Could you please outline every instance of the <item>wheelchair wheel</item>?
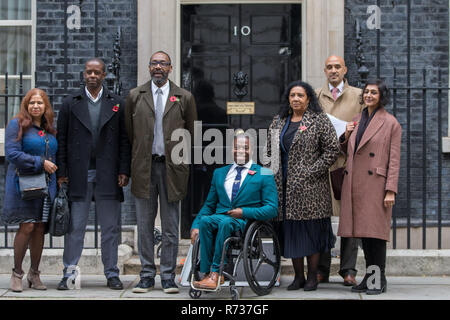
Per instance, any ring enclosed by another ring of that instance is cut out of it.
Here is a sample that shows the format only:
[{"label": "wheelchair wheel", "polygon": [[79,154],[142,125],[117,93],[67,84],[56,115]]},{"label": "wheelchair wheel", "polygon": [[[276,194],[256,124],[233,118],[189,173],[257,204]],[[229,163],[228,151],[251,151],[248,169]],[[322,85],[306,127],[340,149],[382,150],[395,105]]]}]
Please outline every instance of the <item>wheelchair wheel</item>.
[{"label": "wheelchair wheel", "polygon": [[248,229],[245,236],[243,246],[243,260],[245,275],[250,287],[256,294],[260,296],[269,294],[276,282],[279,275],[281,265],[280,250],[279,242],[275,232],[270,224],[260,221],[252,223]]}]

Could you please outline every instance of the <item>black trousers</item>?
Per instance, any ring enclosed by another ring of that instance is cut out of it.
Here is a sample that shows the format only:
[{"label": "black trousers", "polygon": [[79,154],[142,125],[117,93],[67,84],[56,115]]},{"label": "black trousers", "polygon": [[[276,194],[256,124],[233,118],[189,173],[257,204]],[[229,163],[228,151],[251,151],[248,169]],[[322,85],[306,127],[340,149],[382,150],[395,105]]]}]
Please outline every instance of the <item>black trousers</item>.
[{"label": "black trousers", "polygon": [[380,269],[382,277],[385,273],[386,261],[386,241],[384,240],[373,238],[361,238],[362,245],[366,262],[366,268],[372,265],[377,265]]},{"label": "black trousers", "polygon": [[[340,241],[340,267],[339,274],[343,277],[348,274],[356,276],[357,272],[356,267],[358,248],[360,241],[358,238],[345,238],[341,237]],[[318,272],[325,277],[328,277],[330,273],[331,261],[331,250],[327,252],[320,254],[319,266],[318,267]]]}]

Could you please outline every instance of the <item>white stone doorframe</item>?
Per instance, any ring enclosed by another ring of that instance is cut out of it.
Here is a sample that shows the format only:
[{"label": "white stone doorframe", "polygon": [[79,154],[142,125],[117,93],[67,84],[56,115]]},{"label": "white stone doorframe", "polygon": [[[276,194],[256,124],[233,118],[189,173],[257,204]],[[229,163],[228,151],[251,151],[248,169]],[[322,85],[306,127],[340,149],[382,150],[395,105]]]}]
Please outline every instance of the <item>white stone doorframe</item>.
[{"label": "white stone doorframe", "polygon": [[171,56],[174,67],[170,79],[176,83],[180,84],[181,22],[181,4],[243,3],[248,4],[275,3],[302,3],[302,74],[298,76],[307,81],[314,87],[321,87],[325,80],[323,71],[324,67],[324,62],[329,55],[333,54],[344,56],[344,0],[240,0],[177,0],[173,1],[161,0],[138,0],[138,69],[137,82],[139,86],[149,80],[148,62],[152,53],[159,50],[165,51]]}]

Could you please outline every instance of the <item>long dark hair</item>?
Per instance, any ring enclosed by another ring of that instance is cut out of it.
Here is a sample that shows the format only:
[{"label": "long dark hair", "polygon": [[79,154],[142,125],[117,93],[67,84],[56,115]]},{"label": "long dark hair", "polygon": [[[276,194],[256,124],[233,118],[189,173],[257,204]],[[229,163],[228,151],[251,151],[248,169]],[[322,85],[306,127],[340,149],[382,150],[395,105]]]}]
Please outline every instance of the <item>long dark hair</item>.
[{"label": "long dark hair", "polygon": [[384,81],[380,79],[371,79],[366,82],[360,97],[361,103],[362,104],[364,104],[363,97],[364,92],[368,85],[376,85],[378,88],[380,96],[379,101],[379,106],[383,107],[390,103],[390,91],[387,87]]},{"label": "long dark hair", "polygon": [[290,83],[287,87],[283,95],[283,101],[278,114],[279,114],[280,118],[285,118],[289,116],[291,108],[289,102],[289,95],[292,88],[297,87],[302,87],[305,91],[309,100],[308,110],[310,110],[316,113],[320,113],[323,112],[315,93],[312,87],[308,83],[298,80]]},{"label": "long dark hair", "polygon": [[18,114],[14,118],[18,119],[19,130],[18,133],[17,140],[21,140],[24,132],[29,129],[32,125],[32,118],[28,111],[28,106],[31,99],[34,95],[39,95],[43,100],[45,106],[45,110],[42,119],[43,117],[42,125],[45,130],[51,134],[56,134],[56,130],[53,126],[54,118],[54,113],[47,95],[44,91],[38,88],[33,88],[27,92],[25,96],[22,100]]}]

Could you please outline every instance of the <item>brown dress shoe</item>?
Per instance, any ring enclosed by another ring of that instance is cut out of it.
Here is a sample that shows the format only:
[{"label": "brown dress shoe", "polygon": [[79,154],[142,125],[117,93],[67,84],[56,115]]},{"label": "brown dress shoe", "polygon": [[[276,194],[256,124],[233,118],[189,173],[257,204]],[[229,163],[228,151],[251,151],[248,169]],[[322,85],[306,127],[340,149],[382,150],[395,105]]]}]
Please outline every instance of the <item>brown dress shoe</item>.
[{"label": "brown dress shoe", "polygon": [[199,281],[195,281],[193,282],[193,286],[198,288],[200,283],[201,282],[206,279],[210,277],[210,273],[206,273]]},{"label": "brown dress shoe", "polygon": [[[194,282],[194,286],[197,288],[204,289],[208,289],[213,290],[217,288],[218,287],[218,283],[219,277],[217,272],[211,272],[209,276],[210,277],[206,277],[202,280],[197,282]],[[222,275],[220,279],[220,284],[224,284],[224,278]]]},{"label": "brown dress shoe", "polygon": [[345,274],[344,281],[344,286],[356,286],[357,284],[356,280],[354,275],[348,274],[346,276]]}]

